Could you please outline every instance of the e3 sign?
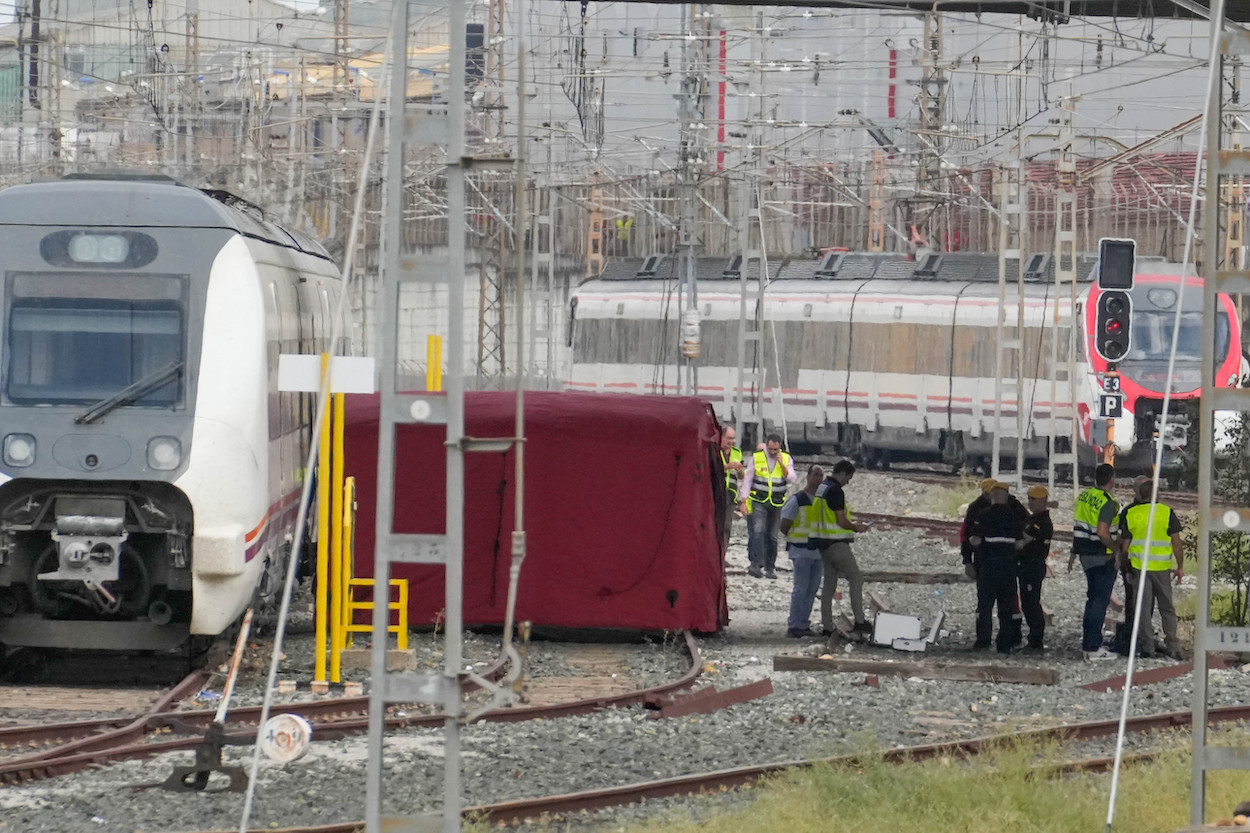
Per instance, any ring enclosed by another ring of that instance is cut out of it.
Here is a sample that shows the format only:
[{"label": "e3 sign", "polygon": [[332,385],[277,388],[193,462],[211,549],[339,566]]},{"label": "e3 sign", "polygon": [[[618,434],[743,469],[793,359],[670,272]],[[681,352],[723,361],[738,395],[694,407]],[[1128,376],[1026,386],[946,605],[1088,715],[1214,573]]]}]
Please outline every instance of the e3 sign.
[{"label": "e3 sign", "polygon": [[1102,238],[1099,244],[1098,287],[1100,291],[1096,307],[1094,345],[1096,352],[1104,359],[1111,362],[1119,362],[1128,354],[1131,343],[1131,315],[1132,309],[1130,292],[1133,288],[1135,271],[1135,241],[1107,238]]}]

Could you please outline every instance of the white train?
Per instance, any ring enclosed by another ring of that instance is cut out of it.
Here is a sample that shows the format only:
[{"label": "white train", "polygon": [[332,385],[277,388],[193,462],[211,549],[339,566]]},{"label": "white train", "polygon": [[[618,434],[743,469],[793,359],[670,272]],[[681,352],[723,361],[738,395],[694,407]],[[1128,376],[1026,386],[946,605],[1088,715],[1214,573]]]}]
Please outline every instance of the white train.
[{"label": "white train", "polygon": [[278,354],[328,350],[330,316],[340,293],[339,271],[320,245],[265,221],[259,211],[226,193],[202,191],[157,177],[74,177],[0,191],[0,253],[4,263],[0,398],[0,645],[107,649],[169,649],[186,643],[190,635],[216,635],[229,628],[256,596],[276,593],[290,551],[313,415],[312,395],[277,391]]},{"label": "white train", "polygon": [[[780,266],[762,296],[760,348],[749,342],[746,361],[766,381],[745,391],[746,398],[759,397],[768,427],[785,426],[794,450],[830,449],[885,468],[893,460],[927,460],[988,470],[995,422],[996,328],[999,313],[998,258],[988,254],[934,254],[921,258],[836,251],[818,260],[796,260]],[[678,393],[679,330],[684,306],[680,264],[674,259],[616,264],[575,290],[570,313],[571,367],[564,384],[570,389],[649,393]],[[1183,301],[1183,316],[1170,430],[1165,438],[1165,467],[1184,467],[1196,447],[1189,444],[1186,401],[1198,397],[1200,282],[1191,277],[1181,299],[1179,265],[1139,256],[1132,306],[1132,350],[1119,364],[1125,410],[1113,427],[1118,462],[1126,468],[1149,466],[1162,402],[1174,306]],[[1066,381],[1052,388],[1051,347],[1055,309],[1055,285],[1050,255],[1034,255],[1027,260],[1022,347],[1003,374],[1013,380],[1023,361],[1023,390],[1008,389],[1001,400],[1001,460],[1014,462],[1017,407],[1025,408],[1025,465],[1046,465],[1054,401],[1067,413],[1071,398]],[[712,401],[721,420],[732,420],[737,393],[739,284],[732,265],[711,270],[702,262],[697,304],[701,326],[698,393]],[[1077,371],[1078,454],[1084,465],[1100,460],[1107,433],[1097,405],[1107,364],[1093,352],[1094,259],[1078,260],[1079,328]],[[1239,326],[1231,299],[1221,295],[1218,385],[1236,385],[1242,361]],[[1016,286],[1009,284],[1006,314],[1007,338],[1016,336]],[[1071,420],[1056,418],[1055,432],[1064,451]],[[1060,366],[1067,362],[1068,328],[1060,327]]]}]

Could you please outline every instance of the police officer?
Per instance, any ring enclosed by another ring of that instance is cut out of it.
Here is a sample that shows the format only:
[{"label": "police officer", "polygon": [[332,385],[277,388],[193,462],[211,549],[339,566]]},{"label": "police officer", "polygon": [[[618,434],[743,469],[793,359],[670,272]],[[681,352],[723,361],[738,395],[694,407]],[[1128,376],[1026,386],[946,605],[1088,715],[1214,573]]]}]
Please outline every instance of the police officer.
[{"label": "police officer", "polygon": [[1035,485],[1027,491],[1028,507],[1031,513],[1023,528],[1023,538],[1017,545],[1019,551],[1018,568],[1019,596],[1023,617],[1029,628],[1027,647],[1023,652],[1039,654],[1044,651],[1045,616],[1041,603],[1041,588],[1045,576],[1053,535],[1053,524],[1047,504],[1049,493],[1045,486]]},{"label": "police officer", "polygon": [[726,475],[726,487],[728,494],[728,502],[720,531],[721,535],[722,552],[727,551],[735,511],[739,502],[739,486],[744,468],[742,451],[734,445],[736,438],[736,430],[731,426],[726,426],[722,429],[721,440],[721,456]]},{"label": "police officer", "polygon": [[1074,507],[1073,540],[1072,553],[1068,563],[1069,573],[1078,557],[1087,580],[1087,593],[1082,626],[1082,647],[1084,658],[1090,661],[1116,660],[1118,655],[1103,646],[1103,628],[1116,577],[1115,545],[1111,530],[1118,511],[1118,504],[1110,493],[1115,483],[1115,470],[1112,465],[1104,463],[1095,468],[1095,486],[1082,491],[1076,499]]},{"label": "police officer", "polygon": [[[1167,505],[1157,502],[1151,510],[1152,479],[1142,476],[1136,483],[1135,501],[1119,514],[1119,557],[1128,562],[1127,579],[1135,592],[1141,592],[1143,597],[1138,603],[1144,619],[1138,626],[1138,639],[1144,653],[1149,655],[1153,640],[1153,631],[1150,622],[1153,607],[1157,604],[1164,636],[1163,654],[1179,661],[1181,656],[1172,588],[1173,582],[1179,584],[1183,577],[1184,553],[1180,535],[1183,525],[1176,513]],[[1142,571],[1143,561],[1145,565],[1144,582]]]},{"label": "police officer", "polygon": [[997,604],[999,628],[996,644],[999,653],[1013,653],[1020,641],[1020,622],[1014,617],[1017,600],[1017,542],[1023,540],[1023,521],[1009,503],[1009,485],[996,481],[989,486],[990,505],[978,515],[969,531],[969,540],[975,552],[974,561],[978,576],[978,597],[975,651],[989,648],[993,628],[992,607]]},{"label": "police officer", "polygon": [[790,455],[781,450],[781,437],[775,433],[766,437],[765,448],[755,453],[747,465],[739,491],[741,512],[749,517],[748,538],[749,574],[757,578],[767,575],[771,580],[776,578],[775,568],[781,507],[785,504],[788,486],[796,482],[797,478]]}]

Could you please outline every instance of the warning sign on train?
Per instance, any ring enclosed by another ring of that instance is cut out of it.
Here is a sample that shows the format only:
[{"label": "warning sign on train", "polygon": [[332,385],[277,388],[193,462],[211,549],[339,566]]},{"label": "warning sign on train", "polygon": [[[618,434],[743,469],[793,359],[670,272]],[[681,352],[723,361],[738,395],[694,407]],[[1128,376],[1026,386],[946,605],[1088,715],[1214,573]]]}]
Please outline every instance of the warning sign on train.
[{"label": "warning sign on train", "polygon": [[1102,393],[1099,397],[1099,417],[1107,419],[1120,418],[1123,414],[1123,397],[1117,393]]}]

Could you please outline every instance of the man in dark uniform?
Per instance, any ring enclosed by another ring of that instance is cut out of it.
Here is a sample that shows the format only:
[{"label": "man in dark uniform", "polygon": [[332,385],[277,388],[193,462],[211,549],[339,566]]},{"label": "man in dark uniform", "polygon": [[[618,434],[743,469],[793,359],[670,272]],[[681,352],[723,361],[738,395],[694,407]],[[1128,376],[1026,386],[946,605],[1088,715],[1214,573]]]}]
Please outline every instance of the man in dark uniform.
[{"label": "man in dark uniform", "polygon": [[975,552],[974,564],[978,575],[978,597],[975,650],[988,649],[993,628],[992,607],[997,604],[999,625],[996,647],[1000,653],[1012,653],[1020,641],[1020,622],[1014,617],[1017,600],[1017,542],[1023,540],[1023,521],[1009,503],[1009,485],[1001,482],[993,482],[989,489],[990,505],[978,515],[969,531],[969,541]]},{"label": "man in dark uniform", "polygon": [[[996,482],[993,478],[987,478],[980,481],[981,494],[968,505],[960,532],[961,553],[966,574],[969,578],[976,579],[976,573],[974,565],[974,548],[968,540],[971,526],[982,511],[990,505],[990,486]],[[1015,496],[1008,494],[1008,504],[1021,520],[1027,519],[1030,513]]]},{"label": "man in dark uniform", "polygon": [[1044,650],[1044,634],[1046,622],[1041,602],[1041,587],[1045,577],[1053,532],[1053,525],[1047,505],[1049,494],[1046,486],[1036,485],[1027,490],[1028,507],[1032,514],[1024,524],[1022,540],[1016,544],[1019,550],[1018,569],[1019,595],[1023,616],[1029,627],[1028,641],[1025,653],[1041,654]]},{"label": "man in dark uniform", "polygon": [[960,532],[960,542],[961,554],[966,575],[971,579],[976,580],[976,573],[974,565],[974,549],[968,539],[970,529],[973,523],[982,511],[990,505],[989,496],[990,487],[995,481],[991,478],[986,478],[979,482],[981,493],[968,505]]}]

